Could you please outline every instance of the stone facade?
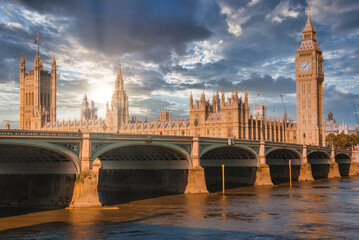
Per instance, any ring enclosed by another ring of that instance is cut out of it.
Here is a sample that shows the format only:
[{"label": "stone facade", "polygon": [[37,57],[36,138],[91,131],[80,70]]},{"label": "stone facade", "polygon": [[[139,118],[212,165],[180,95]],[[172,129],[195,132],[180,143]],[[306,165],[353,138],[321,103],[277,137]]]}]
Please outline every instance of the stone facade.
[{"label": "stone facade", "polygon": [[44,69],[43,64],[37,51],[37,53],[34,62],[34,68],[26,72],[26,66],[24,56],[22,56],[20,64],[20,129],[40,129],[50,122],[56,122],[56,98],[57,70],[55,57],[53,57],[50,73]]},{"label": "stone facade", "polygon": [[267,119],[266,114],[266,107],[262,103],[259,107],[264,111],[262,116],[252,114],[249,105],[247,92],[245,92],[244,99],[238,95],[237,89],[230,97],[226,98],[223,90],[220,98],[218,93],[212,95],[212,105],[206,98],[205,93],[202,93],[200,100],[193,100],[192,94],[190,94],[190,114],[189,119],[184,119],[172,120],[168,110],[161,111],[159,119],[155,121],[129,122],[120,129],[120,133],[143,134],[167,135],[184,136],[194,136],[209,137],[230,138],[256,140],[262,140],[280,142],[296,143],[296,124],[294,123],[284,115],[283,119],[271,118]]},{"label": "stone facade", "polygon": [[302,42],[300,46],[297,50],[295,61],[296,92],[297,98],[297,143],[302,144],[307,144],[325,146],[325,136],[324,117],[323,96],[324,69],[322,51],[317,44],[316,33],[311,21],[310,13],[310,9],[308,6],[308,16],[306,24],[302,32]]}]

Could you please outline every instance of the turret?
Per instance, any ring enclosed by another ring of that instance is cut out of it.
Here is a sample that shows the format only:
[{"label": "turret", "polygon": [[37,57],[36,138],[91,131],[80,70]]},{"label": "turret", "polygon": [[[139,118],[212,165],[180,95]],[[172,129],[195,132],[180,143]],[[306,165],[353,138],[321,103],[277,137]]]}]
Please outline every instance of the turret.
[{"label": "turret", "polygon": [[192,90],[190,93],[190,109],[194,108],[193,107],[193,99]]},{"label": "turret", "polygon": [[20,103],[20,129],[24,129],[25,127],[25,105],[26,101],[25,90],[25,84],[26,66],[23,52],[22,55],[20,63]]},{"label": "turret", "polygon": [[206,103],[204,89],[203,92],[201,95],[201,101],[202,107],[205,107]]},{"label": "turret", "polygon": [[224,107],[225,103],[225,96],[223,88],[222,87],[221,100],[221,106]]},{"label": "turret", "polygon": [[53,55],[52,63],[51,68],[51,92],[50,111],[50,120],[51,122],[55,122],[57,117],[56,115],[57,107],[56,108],[57,102],[57,95],[56,97],[57,89],[57,68],[56,64],[55,55]]}]

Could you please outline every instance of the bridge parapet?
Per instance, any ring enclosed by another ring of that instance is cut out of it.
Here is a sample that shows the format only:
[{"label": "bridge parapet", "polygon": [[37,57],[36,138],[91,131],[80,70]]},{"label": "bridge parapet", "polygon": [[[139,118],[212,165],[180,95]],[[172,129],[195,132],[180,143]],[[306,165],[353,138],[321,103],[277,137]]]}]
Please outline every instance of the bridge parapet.
[{"label": "bridge parapet", "polygon": [[59,132],[41,131],[21,130],[0,130],[0,136],[5,137],[45,137],[64,138],[80,138],[82,137],[82,133],[70,132]]}]

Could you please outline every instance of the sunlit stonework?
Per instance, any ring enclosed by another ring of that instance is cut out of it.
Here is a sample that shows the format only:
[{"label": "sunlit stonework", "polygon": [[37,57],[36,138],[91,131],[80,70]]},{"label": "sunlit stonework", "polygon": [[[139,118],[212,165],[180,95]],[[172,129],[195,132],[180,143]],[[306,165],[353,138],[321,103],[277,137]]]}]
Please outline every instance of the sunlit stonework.
[{"label": "sunlit stonework", "polygon": [[191,92],[189,99],[189,118],[173,120],[168,110],[161,111],[159,119],[154,121],[144,121],[138,122],[135,117],[130,122],[128,100],[121,72],[121,66],[119,61],[115,89],[111,101],[106,107],[106,119],[97,117],[97,110],[92,102],[89,106],[86,95],[83,101],[80,120],[56,121],[56,62],[54,57],[52,62],[51,73],[45,72],[39,54],[35,57],[34,69],[26,73],[25,60],[21,58],[20,73],[20,129],[63,131],[79,131],[166,135],[235,138],[242,139],[320,145],[325,146],[323,99],[323,89],[324,73],[322,52],[316,41],[316,32],[311,21],[309,7],[308,10],[308,18],[304,28],[302,42],[297,51],[295,65],[297,88],[297,124],[287,117],[285,113],[282,119],[267,117],[265,104],[256,104],[251,112],[246,91],[244,97],[240,96],[236,88],[227,99],[222,89],[220,96],[217,91],[212,97],[212,103],[208,100],[203,92],[199,100],[194,100]]}]

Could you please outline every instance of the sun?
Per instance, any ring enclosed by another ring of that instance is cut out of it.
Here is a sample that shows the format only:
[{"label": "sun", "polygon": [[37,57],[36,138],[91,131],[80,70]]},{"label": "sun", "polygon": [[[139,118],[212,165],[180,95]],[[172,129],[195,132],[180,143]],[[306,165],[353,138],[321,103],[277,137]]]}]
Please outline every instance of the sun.
[{"label": "sun", "polygon": [[89,100],[93,100],[95,103],[96,104],[102,105],[106,103],[111,101],[111,97],[113,89],[113,87],[112,85],[108,83],[103,83],[105,84],[102,84],[92,88],[92,89],[88,94],[88,96]]}]

